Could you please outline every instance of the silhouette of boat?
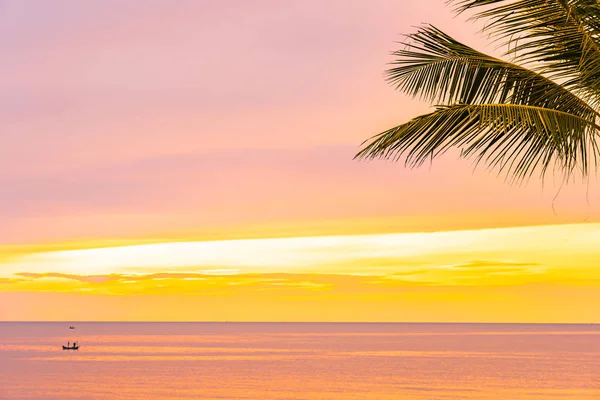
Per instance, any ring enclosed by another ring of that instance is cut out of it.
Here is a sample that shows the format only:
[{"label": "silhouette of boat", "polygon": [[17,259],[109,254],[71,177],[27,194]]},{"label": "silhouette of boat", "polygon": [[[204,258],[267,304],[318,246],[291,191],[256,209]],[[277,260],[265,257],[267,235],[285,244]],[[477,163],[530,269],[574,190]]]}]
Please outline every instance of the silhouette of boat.
[{"label": "silhouette of boat", "polygon": [[75,327],[74,326],[70,326],[69,329],[75,329]]},{"label": "silhouette of boat", "polygon": [[65,350],[78,350],[80,346],[79,345],[77,342],[73,342],[73,345],[70,344],[70,341],[67,346],[64,346],[63,344],[62,349]]}]

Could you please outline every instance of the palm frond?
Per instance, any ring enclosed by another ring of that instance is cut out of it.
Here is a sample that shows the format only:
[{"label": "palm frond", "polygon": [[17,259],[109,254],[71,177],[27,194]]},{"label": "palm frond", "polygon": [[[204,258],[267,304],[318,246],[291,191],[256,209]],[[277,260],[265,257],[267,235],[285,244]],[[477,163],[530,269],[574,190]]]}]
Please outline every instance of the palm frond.
[{"label": "palm frond", "polygon": [[543,176],[550,167],[568,177],[578,170],[584,177],[592,166],[597,166],[598,149],[594,136],[600,132],[600,127],[584,118],[561,111],[526,105],[506,104],[458,104],[450,106],[442,106],[432,113],[417,117],[406,123],[381,133],[370,139],[355,158],[364,159],[384,158],[396,161],[406,155],[406,166],[417,167],[454,147],[461,148],[462,157],[476,157],[477,163],[482,162],[517,181],[528,179],[537,171]]},{"label": "palm frond", "polygon": [[562,86],[540,74],[518,65],[489,56],[459,42],[433,26],[426,26],[419,29],[416,33],[409,35],[404,43],[404,48],[393,53],[397,58],[392,63],[393,67],[387,71],[387,80],[397,88],[411,95],[434,102],[447,104],[458,103],[474,104],[491,103],[534,104],[540,107],[554,109],[574,114],[592,121],[599,114],[583,100]]},{"label": "palm frond", "polygon": [[590,102],[596,104],[600,103],[600,18],[600,1],[594,0],[449,0],[457,5],[458,12],[484,7],[474,17],[488,19],[489,23],[486,30],[502,40],[510,49],[507,54],[515,55],[517,61],[532,64],[538,64],[543,67],[542,72],[555,79],[564,80],[566,87],[577,91],[589,98]]}]

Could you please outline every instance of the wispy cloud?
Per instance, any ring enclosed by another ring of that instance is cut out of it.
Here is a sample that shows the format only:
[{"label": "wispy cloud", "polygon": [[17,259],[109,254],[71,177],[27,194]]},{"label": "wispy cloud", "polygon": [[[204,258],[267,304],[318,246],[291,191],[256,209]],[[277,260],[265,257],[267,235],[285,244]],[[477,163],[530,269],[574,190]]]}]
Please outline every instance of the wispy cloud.
[{"label": "wispy cloud", "polygon": [[57,273],[35,273],[23,272],[15,274],[15,275],[27,278],[37,279],[48,278],[64,279],[69,280],[73,280],[81,282],[94,283],[103,283],[111,281],[117,281],[122,279],[123,277],[119,275],[80,275]]},{"label": "wispy cloud", "polygon": [[171,272],[140,274],[122,274],[88,275],[56,273],[40,273],[22,272],[15,274],[15,278],[5,278],[6,284],[5,290],[14,291],[47,291],[118,295],[172,293],[183,295],[207,295],[226,292],[263,291],[272,291],[290,294],[297,291],[328,291],[332,293],[390,293],[397,290],[431,286],[482,285],[516,285],[535,282],[545,282],[550,279],[536,263],[526,263],[483,261],[474,261],[461,265],[447,266],[434,266],[407,271],[393,272],[384,275],[376,274],[314,273],[249,273],[239,274],[226,270],[189,273]]},{"label": "wispy cloud", "polygon": [[337,275],[299,274],[250,274],[238,275],[226,274],[222,275],[195,273],[165,273],[126,275],[121,274],[99,275],[81,275],[54,273],[29,273],[25,272],[16,274],[16,279],[6,278],[6,283],[13,285],[6,288],[6,291],[36,291],[75,292],[90,294],[104,294],[115,295],[171,293],[176,293],[180,295],[207,295],[229,291],[276,291],[285,292],[323,290],[329,290],[338,285],[344,286],[350,281],[357,283],[363,283],[367,278]]},{"label": "wispy cloud", "polygon": [[489,268],[520,267],[525,267],[540,266],[540,263],[535,263],[531,262],[527,263],[523,262],[507,261],[482,260],[478,260],[467,263],[459,264],[452,267],[459,269],[470,269],[475,268],[480,270],[485,268]]},{"label": "wispy cloud", "polygon": [[55,273],[79,275],[144,274],[164,272],[197,273],[218,275],[256,273],[321,273],[381,275],[400,274],[416,275],[415,271],[437,274],[487,274],[520,271],[524,274],[558,270],[588,268],[591,272],[600,253],[600,224],[578,224],[477,230],[334,236],[324,236],[203,241],[172,242],[53,251],[13,255],[2,263],[3,276],[25,271],[29,273]]}]

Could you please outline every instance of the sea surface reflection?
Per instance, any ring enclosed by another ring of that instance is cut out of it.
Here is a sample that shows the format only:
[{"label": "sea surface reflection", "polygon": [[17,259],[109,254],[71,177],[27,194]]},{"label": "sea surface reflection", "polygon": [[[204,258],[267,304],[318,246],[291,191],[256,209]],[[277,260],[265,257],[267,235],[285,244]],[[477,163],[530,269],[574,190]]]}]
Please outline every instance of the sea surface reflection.
[{"label": "sea surface reflection", "polygon": [[[353,399],[600,399],[600,325],[452,324],[210,323],[77,323],[75,330],[68,330],[69,323],[0,323],[0,399],[11,399]],[[62,351],[61,344],[78,340],[82,347],[77,351]]]}]

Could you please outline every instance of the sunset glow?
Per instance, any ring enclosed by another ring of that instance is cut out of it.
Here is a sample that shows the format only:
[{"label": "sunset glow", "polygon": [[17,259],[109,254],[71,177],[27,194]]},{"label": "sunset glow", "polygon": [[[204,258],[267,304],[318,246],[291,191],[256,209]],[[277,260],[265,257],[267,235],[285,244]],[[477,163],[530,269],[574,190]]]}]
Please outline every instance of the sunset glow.
[{"label": "sunset glow", "polygon": [[532,178],[528,185],[514,186],[451,151],[433,164],[412,171],[400,163],[352,160],[363,140],[429,109],[427,104],[394,91],[381,76],[401,35],[425,20],[482,50],[497,54],[497,50],[477,33],[481,26],[455,17],[443,0],[342,0],[294,2],[263,1],[118,1],[86,2],[67,0],[37,4],[11,0],[0,3],[0,46],[4,54],[0,69],[0,112],[3,123],[0,151],[0,320],[387,321],[600,322],[600,184],[595,174],[581,183]]},{"label": "sunset glow", "polygon": [[[594,304],[600,303],[600,270],[595,266],[600,254],[600,226],[596,224],[565,225],[438,232],[251,239],[148,244],[14,254],[4,260],[2,283],[4,304],[21,304],[31,298],[45,297],[58,304],[78,296],[77,304],[87,306],[65,309],[32,311],[18,306],[5,311],[5,318],[15,318],[25,310],[35,319],[85,318],[89,310],[104,309],[105,318],[118,320],[125,317],[134,319],[169,320],[175,315],[181,320],[330,320],[449,320],[580,321],[599,322]],[[148,305],[137,308],[134,315],[126,314],[141,303]],[[170,302],[180,302],[180,306],[163,308]],[[278,307],[264,307],[270,303]]]}]

